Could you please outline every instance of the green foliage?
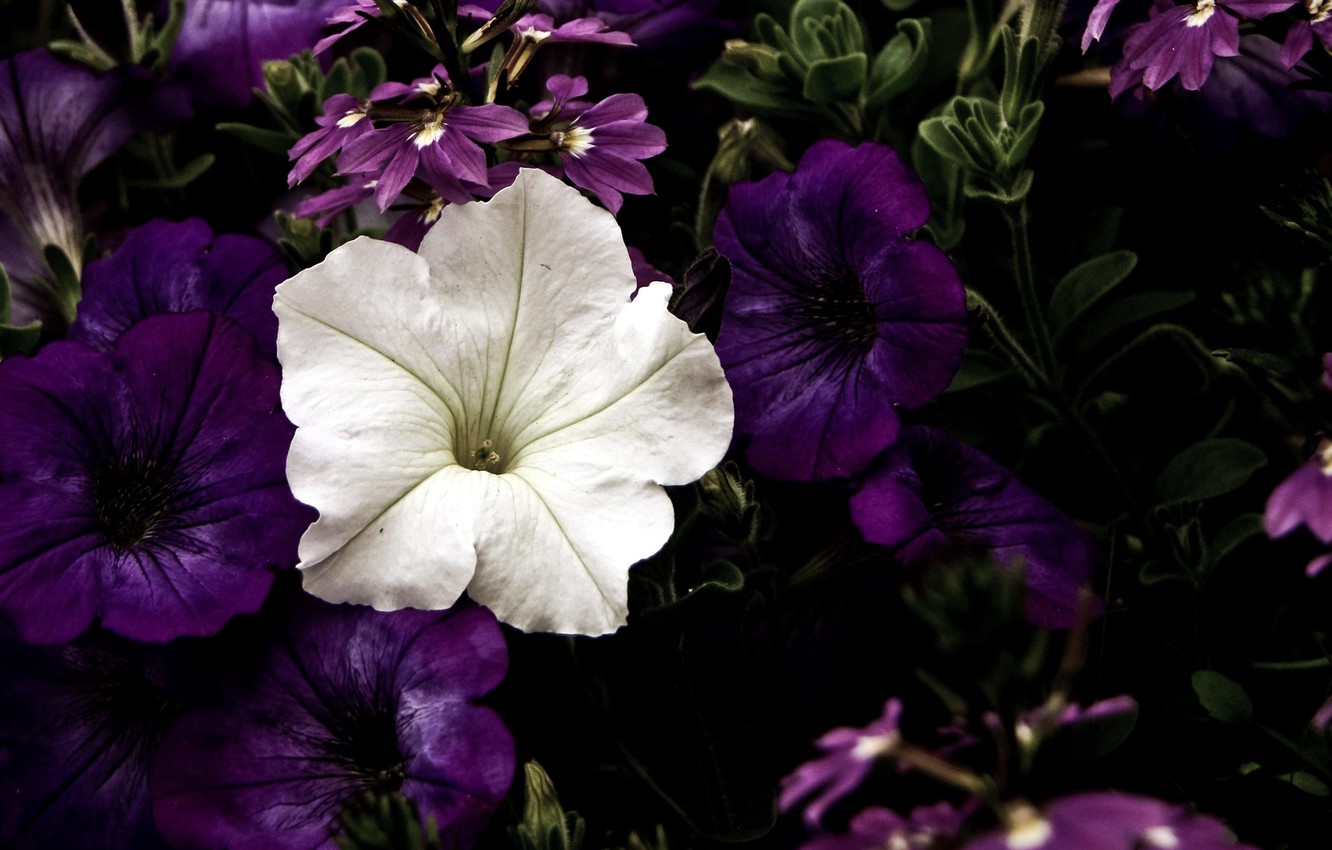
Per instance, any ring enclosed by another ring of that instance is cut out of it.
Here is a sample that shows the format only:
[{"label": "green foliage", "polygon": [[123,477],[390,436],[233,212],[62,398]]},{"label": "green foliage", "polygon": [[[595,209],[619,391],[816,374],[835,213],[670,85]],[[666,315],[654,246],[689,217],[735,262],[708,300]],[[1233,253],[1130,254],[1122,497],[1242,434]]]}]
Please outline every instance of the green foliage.
[{"label": "green foliage", "polygon": [[931,23],[928,19],[905,19],[897,23],[897,34],[886,43],[876,56],[870,69],[865,92],[864,105],[870,109],[880,108],[909,91],[920,79],[929,61],[929,46]]},{"label": "green foliage", "polygon": [[347,807],[338,815],[338,827],[333,839],[339,850],[443,850],[434,815],[428,817],[423,825],[415,803],[398,793],[378,795],[370,794],[358,804]]},{"label": "green foliage", "polygon": [[1253,720],[1253,706],[1249,697],[1240,685],[1223,674],[1212,670],[1201,670],[1194,673],[1191,680],[1193,689],[1204,710],[1215,720],[1230,725],[1248,725]]},{"label": "green foliage", "polygon": [[1204,501],[1232,492],[1245,484],[1251,476],[1268,463],[1265,454],[1253,444],[1238,438],[1212,438],[1199,441],[1177,454],[1159,475],[1154,492],[1154,499],[1158,504],[1167,505]]},{"label": "green foliage", "polygon": [[538,762],[529,760],[524,766],[524,801],[522,818],[516,825],[507,827],[512,844],[519,850],[581,850],[585,832],[585,822],[577,812],[566,812],[560,802],[553,782]]},{"label": "green foliage", "polygon": [[1057,334],[1066,327],[1072,327],[1096,305],[1126,279],[1137,263],[1136,255],[1128,251],[1117,251],[1090,259],[1066,273],[1056,285],[1047,307],[1047,318],[1052,330]]}]

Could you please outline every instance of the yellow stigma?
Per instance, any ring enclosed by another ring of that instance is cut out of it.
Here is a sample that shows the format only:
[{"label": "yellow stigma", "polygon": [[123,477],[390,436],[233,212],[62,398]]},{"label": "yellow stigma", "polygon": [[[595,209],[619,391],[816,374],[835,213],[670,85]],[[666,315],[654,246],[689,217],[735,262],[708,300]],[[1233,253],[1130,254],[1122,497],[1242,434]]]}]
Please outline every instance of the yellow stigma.
[{"label": "yellow stigma", "polygon": [[552,133],[552,139],[559,147],[562,152],[578,157],[584,154],[593,147],[593,139],[591,130],[575,126],[571,126],[565,130]]},{"label": "yellow stigma", "polygon": [[1197,0],[1195,10],[1186,17],[1185,22],[1186,26],[1191,27],[1198,27],[1204,25],[1212,16],[1215,12],[1215,0]]},{"label": "yellow stigma", "polygon": [[414,143],[418,149],[424,148],[437,142],[443,135],[445,128],[445,109],[437,108],[428,112],[418,123],[413,138]]}]

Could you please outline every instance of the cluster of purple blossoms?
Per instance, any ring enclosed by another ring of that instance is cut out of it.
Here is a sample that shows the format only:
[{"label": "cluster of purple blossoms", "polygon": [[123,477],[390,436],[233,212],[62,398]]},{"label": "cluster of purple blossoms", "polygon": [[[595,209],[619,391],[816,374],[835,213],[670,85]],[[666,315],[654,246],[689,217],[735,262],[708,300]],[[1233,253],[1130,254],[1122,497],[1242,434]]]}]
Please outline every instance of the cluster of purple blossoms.
[{"label": "cluster of purple blossoms", "polygon": [[[1304,525],[1324,546],[1332,546],[1332,440],[1324,435],[1310,458],[1277,486],[1269,497],[1263,519],[1264,529],[1271,538],[1281,537]],[[1312,559],[1306,567],[1307,574],[1313,576],[1323,571],[1332,561],[1332,551]],[[1324,370],[1323,385],[1332,391],[1332,352],[1323,357]]]}]

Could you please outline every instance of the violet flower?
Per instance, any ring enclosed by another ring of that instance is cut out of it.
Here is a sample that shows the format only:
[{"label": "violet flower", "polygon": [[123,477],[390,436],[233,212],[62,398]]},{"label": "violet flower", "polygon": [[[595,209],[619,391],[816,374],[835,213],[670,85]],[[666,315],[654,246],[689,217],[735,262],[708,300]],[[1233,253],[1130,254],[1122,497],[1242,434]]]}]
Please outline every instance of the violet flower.
[{"label": "violet flower", "polygon": [[1151,798],[1112,791],[1068,795],[1051,801],[1040,812],[1024,801],[1012,805],[1007,813],[1006,825],[963,845],[962,850],[1121,850],[1218,850],[1225,848],[1257,850],[1249,845],[1237,844],[1227,828],[1215,818],[1190,813],[1187,808]]},{"label": "violet flower", "polygon": [[1241,17],[1255,19],[1289,8],[1295,0],[1194,0],[1174,7],[1158,0],[1149,20],[1138,25],[1129,32],[1123,47],[1123,59],[1112,71],[1111,95],[1116,96],[1138,83],[1154,91],[1178,74],[1185,89],[1197,91],[1210,75],[1215,56],[1232,57],[1239,54],[1239,22]]},{"label": "violet flower", "polygon": [[1107,560],[1090,534],[1025,486],[1010,472],[985,455],[936,429],[917,426],[903,429],[898,442],[873,464],[850,503],[851,517],[867,541],[890,547],[905,566],[923,565],[959,547],[986,550],[1002,567],[1023,568],[1028,591],[1027,606],[1029,620],[1046,627],[1069,627],[1076,621],[1080,594]]},{"label": "violet flower", "polygon": [[[82,66],[65,64],[44,50],[34,50],[0,61],[0,211],[22,234],[26,245],[16,266],[29,271],[43,268],[42,246],[55,244],[79,270],[84,248],[84,232],[76,198],[77,186],[84,175],[139,131],[165,129],[190,113],[185,90],[175,86],[164,86],[135,69],[118,69],[99,75]],[[48,315],[53,307],[39,279],[12,274],[15,289],[12,322],[18,326]],[[73,302],[61,305],[67,319],[73,315]]]},{"label": "violet flower", "polygon": [[[354,0],[349,5],[343,0],[344,5],[326,19],[325,24],[331,27],[340,27],[336,31],[318,41],[312,50],[316,55],[325,52],[341,39],[363,26],[369,19],[382,17],[382,11],[375,0]],[[394,4],[400,8],[406,6],[407,0],[393,0]]]},{"label": "violet flower", "polygon": [[265,60],[284,60],[314,45],[332,12],[345,4],[347,0],[192,0],[187,3],[182,27],[171,55],[171,68],[188,85],[197,100],[213,106],[234,107],[244,106],[253,100],[253,89],[264,87],[262,65]]},{"label": "violet flower", "polygon": [[442,612],[405,611],[386,613],[356,606],[330,605],[301,595],[283,635],[270,641],[255,673],[222,683],[221,705],[185,715],[166,736],[152,765],[153,808],[161,834],[175,847],[262,850],[332,850],[331,828],[346,805],[359,803],[366,793],[402,793],[438,823],[445,847],[470,847],[509,788],[514,766],[513,740],[494,711],[473,703],[500,683],[508,663],[505,642],[493,614],[477,606],[465,606]]},{"label": "violet flower", "polygon": [[947,256],[935,245],[908,235],[926,223],[930,206],[923,186],[890,148],[869,141],[854,148],[841,141],[822,140],[807,150],[793,174],[777,172],[756,183],[736,183],[719,217],[714,237],[718,251],[732,262],[733,275],[716,349],[735,392],[737,430],[751,438],[746,458],[759,472],[782,479],[807,480],[856,475],[898,436],[898,406],[918,407],[943,391],[955,372],[968,338],[963,285]]},{"label": "violet flower", "polygon": [[575,44],[602,44],[616,46],[635,46],[628,33],[611,30],[603,20],[597,17],[580,17],[557,25],[551,14],[533,13],[520,17],[511,28],[514,38],[502,62],[510,84],[517,79],[534,58],[540,47],[546,44],[568,43]]},{"label": "violet flower", "polygon": [[783,779],[778,805],[780,811],[789,811],[802,801],[812,797],[804,810],[804,821],[812,828],[818,826],[828,809],[858,788],[881,759],[890,757],[901,741],[899,726],[902,709],[901,700],[891,699],[886,702],[883,715],[863,727],[838,727],[822,735],[814,744],[826,754],[800,766],[795,772]]},{"label": "violet flower", "polygon": [[[1264,529],[1271,538],[1284,536],[1302,524],[1324,544],[1332,544],[1332,440],[1323,437],[1312,457],[1278,485],[1269,497],[1263,519]],[[1311,576],[1321,572],[1332,560],[1332,553],[1315,558],[1307,565],[1306,572]]]},{"label": "violet flower", "polygon": [[943,801],[929,806],[917,806],[905,817],[884,807],[869,807],[851,818],[846,833],[820,835],[802,845],[801,850],[906,850],[927,850],[937,845],[941,846],[959,831],[967,813]]},{"label": "violet flower", "polygon": [[1324,49],[1332,47],[1332,0],[1304,0],[1300,3],[1307,16],[1294,22],[1288,31],[1280,53],[1280,60],[1285,67],[1292,68],[1312,49],[1315,34]]},{"label": "violet flower", "polygon": [[0,799],[0,846],[21,850],[44,848],[98,848],[102,850],[145,850],[162,846],[154,828],[147,788],[148,767],[154,750],[178,712],[175,699],[163,686],[163,653],[160,647],[145,647],[112,640],[105,633],[66,647],[35,647],[12,640],[0,640],[0,731]]},{"label": "violet flower", "polygon": [[372,130],[372,122],[368,117],[371,101],[361,101],[349,94],[337,94],[328,98],[323,104],[323,114],[315,119],[320,129],[311,132],[299,140],[289,151],[289,159],[296,161],[288,177],[288,187],[294,186],[309,177],[323,160]]},{"label": "violet flower", "polygon": [[202,309],[232,318],[253,335],[261,351],[272,360],[276,357],[277,321],[270,308],[274,289],[289,275],[280,251],[268,242],[244,235],[215,235],[206,223],[196,218],[180,223],[157,220],[135,229],[113,255],[89,264],[84,277],[85,294],[68,337],[100,349],[110,349],[121,332],[147,316],[169,312],[185,312]]},{"label": "violet flower", "polygon": [[272,581],[273,570],[295,564],[297,540],[312,513],[293,499],[284,477],[285,455],[294,430],[278,408],[279,369],[259,353],[249,333],[230,320],[198,312],[149,317],[119,336],[114,351],[98,352],[78,342],[49,343],[35,358],[8,358],[0,363],[0,433],[5,434],[5,451],[0,456],[0,509],[8,519],[0,527],[0,610],[30,642],[57,642],[72,639],[99,618],[104,627],[137,640],[154,641],[216,632],[232,615],[258,610]]}]

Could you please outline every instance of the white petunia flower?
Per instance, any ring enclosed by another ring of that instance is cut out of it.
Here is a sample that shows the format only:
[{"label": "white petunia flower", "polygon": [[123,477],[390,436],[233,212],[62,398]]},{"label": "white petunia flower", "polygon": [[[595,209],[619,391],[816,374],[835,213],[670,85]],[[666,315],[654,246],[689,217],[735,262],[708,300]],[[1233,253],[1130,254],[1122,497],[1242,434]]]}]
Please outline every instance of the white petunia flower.
[{"label": "white petunia flower", "polygon": [[298,427],[286,466],[293,493],[321,514],[300,540],[305,589],[327,601],[365,603],[380,609],[449,607],[464,590],[503,620],[526,631],[602,634],[626,622],[628,568],[661,548],[674,527],[672,504],[661,485],[692,482],[719,462],[731,439],[732,396],[712,346],[666,310],[670,285],[656,282],[629,300],[636,283],[615,218],[539,169],[526,169],[490,202],[448,207],[416,253],[395,244],[358,238],[278,287],[276,297],[284,411]]}]

